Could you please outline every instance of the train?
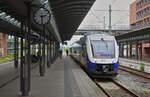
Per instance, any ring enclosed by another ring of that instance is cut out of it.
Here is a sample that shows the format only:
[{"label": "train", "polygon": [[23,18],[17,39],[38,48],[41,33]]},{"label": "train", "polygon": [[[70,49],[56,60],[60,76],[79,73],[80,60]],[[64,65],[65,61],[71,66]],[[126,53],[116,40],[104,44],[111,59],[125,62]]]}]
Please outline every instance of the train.
[{"label": "train", "polygon": [[91,77],[98,78],[114,78],[116,77],[118,73],[119,63],[119,48],[117,43],[115,37],[107,34],[89,34],[82,37],[79,41],[75,42],[80,45],[76,46],[74,46],[70,47],[70,53],[71,57],[75,59],[77,61],[84,67],[86,71]]}]

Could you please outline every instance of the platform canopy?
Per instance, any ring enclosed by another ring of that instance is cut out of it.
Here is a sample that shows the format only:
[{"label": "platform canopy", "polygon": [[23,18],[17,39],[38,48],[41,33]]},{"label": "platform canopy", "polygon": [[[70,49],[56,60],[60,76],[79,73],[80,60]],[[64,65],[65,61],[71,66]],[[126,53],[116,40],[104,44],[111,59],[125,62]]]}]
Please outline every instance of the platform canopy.
[{"label": "platform canopy", "polygon": [[137,42],[142,41],[140,42],[145,41],[149,41],[150,39],[150,35],[149,30],[150,32],[150,27],[145,27],[147,28],[138,29],[134,31],[133,31],[123,34],[116,36],[117,42],[121,42],[119,43],[123,42],[121,43],[125,42],[123,43],[127,42],[131,42],[129,43],[133,42]]},{"label": "platform canopy", "polygon": [[[24,33],[22,32],[20,32],[21,21],[24,20],[24,21],[27,20],[27,8],[28,4],[27,3],[32,0],[0,0],[0,32],[8,34],[17,36],[24,35]],[[35,25],[35,24],[32,19],[31,22],[32,30],[39,32],[42,30],[42,27],[38,26],[40,25]],[[39,0],[35,0],[34,4],[38,5],[42,5],[40,1]]]},{"label": "platform canopy", "polygon": [[75,32],[84,18],[95,1],[96,0],[49,0],[50,5],[54,15],[57,25],[62,41],[69,40]]},{"label": "platform canopy", "polygon": [[[93,4],[95,0],[0,0],[0,16],[2,20],[1,19],[0,26],[1,32],[7,32],[8,34],[12,34],[12,32],[18,32],[22,19],[23,18],[27,19],[27,12],[28,2],[31,1],[32,1],[32,11],[38,6],[43,6],[44,2],[45,3],[49,6],[50,13],[52,14],[54,21],[56,22],[53,24],[51,19],[51,22],[46,26],[47,37],[50,37],[51,34],[49,32],[56,34],[55,37],[59,37],[58,39],[63,41],[68,40],[70,39],[77,29],[89,10]],[[42,27],[38,25],[37,26],[31,18],[31,22],[32,30],[33,30],[38,33],[42,31]],[[7,23],[11,23],[15,22],[16,23],[12,25]],[[5,23],[8,29],[9,30],[5,29],[5,28]],[[51,25],[57,24],[56,25],[56,27],[55,27]],[[17,35],[19,34],[13,33],[13,34]],[[8,22],[5,22],[6,20]],[[7,26],[7,25],[9,25],[9,27]],[[39,34],[42,35],[42,33]],[[32,12],[31,14],[33,14]],[[3,21],[4,19],[5,21]],[[57,32],[56,30],[57,28]]]}]

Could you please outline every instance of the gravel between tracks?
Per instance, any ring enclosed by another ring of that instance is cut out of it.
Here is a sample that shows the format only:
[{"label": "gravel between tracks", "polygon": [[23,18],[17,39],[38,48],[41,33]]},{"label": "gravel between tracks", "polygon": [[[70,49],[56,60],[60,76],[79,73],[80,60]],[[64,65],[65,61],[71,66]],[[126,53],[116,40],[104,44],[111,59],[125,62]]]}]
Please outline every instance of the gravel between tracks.
[{"label": "gravel between tracks", "polygon": [[134,97],[128,93],[123,89],[119,86],[114,83],[115,82],[109,81],[102,81],[104,82],[100,81],[97,83],[102,87],[103,87],[104,90],[110,95],[112,96],[110,97]]},{"label": "gravel between tracks", "polygon": [[121,71],[119,71],[119,74],[116,79],[117,80],[123,84],[127,87],[129,88],[127,89],[133,90],[131,91],[138,93],[136,94],[140,95],[140,97],[150,97],[150,81],[141,77],[134,75],[131,74],[127,72]]}]

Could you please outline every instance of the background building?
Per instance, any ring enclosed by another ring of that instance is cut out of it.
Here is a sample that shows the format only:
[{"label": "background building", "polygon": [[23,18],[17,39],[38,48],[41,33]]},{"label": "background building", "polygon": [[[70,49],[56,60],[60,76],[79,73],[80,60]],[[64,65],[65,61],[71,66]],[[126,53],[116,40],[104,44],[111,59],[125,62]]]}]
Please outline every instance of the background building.
[{"label": "background building", "polygon": [[137,29],[141,29],[147,27],[149,27],[150,25],[150,0],[137,0],[131,4],[130,7],[130,20],[131,28]]},{"label": "background building", "polygon": [[[150,26],[150,0],[137,0],[133,2],[130,6],[130,26],[133,31],[136,31],[142,29],[149,28]],[[142,56],[142,60],[149,60],[150,56],[150,41],[146,41],[148,42],[142,42],[141,49],[138,50],[138,52],[141,52]],[[142,33],[142,32],[143,31],[139,32]]]},{"label": "background building", "polygon": [[136,25],[136,1],[134,2],[130,5],[130,26],[133,28],[131,29],[135,29]]},{"label": "background building", "polygon": [[9,35],[9,36],[6,34],[0,33],[0,57],[4,57],[8,55],[8,54],[11,55],[9,54],[14,54],[14,37]]},{"label": "background building", "polygon": [[7,48],[8,54],[14,54],[14,37],[9,35],[7,38]]},{"label": "background building", "polygon": [[0,57],[5,57],[7,54],[7,35],[2,33],[0,33]]}]

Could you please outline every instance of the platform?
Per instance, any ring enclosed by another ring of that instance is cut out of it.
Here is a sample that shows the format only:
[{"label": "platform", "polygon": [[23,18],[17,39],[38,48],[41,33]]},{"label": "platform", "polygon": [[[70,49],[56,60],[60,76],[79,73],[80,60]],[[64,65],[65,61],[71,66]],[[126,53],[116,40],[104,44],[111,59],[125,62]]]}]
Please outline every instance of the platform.
[{"label": "platform", "polygon": [[18,77],[19,76],[18,71],[19,73],[19,69],[14,69],[14,62],[13,61],[9,62],[0,64],[0,88],[4,86],[4,83],[8,82],[9,80],[15,78],[13,77]]},{"label": "platform", "polygon": [[[107,97],[95,84],[86,74],[75,62],[74,63],[70,57],[65,57],[62,59],[57,59],[55,63],[51,65],[51,67],[50,68],[46,70],[46,73],[44,77],[40,77],[38,71],[39,68],[38,67],[32,70],[31,90],[30,95],[29,97]],[[0,97],[20,97],[19,87],[20,79],[16,79],[18,80],[15,80],[6,86],[2,88],[0,88]]]},{"label": "platform", "polygon": [[123,58],[119,58],[119,61],[120,65],[126,66],[134,69],[140,70],[141,64],[144,64],[144,71],[148,73],[150,73],[150,63],[143,61],[138,60],[134,60]]}]

